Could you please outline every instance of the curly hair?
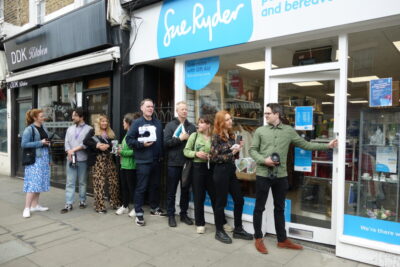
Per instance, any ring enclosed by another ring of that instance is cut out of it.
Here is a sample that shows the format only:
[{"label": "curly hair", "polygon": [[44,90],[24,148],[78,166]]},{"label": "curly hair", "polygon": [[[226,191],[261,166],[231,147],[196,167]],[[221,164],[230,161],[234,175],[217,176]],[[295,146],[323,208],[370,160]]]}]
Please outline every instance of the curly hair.
[{"label": "curly hair", "polygon": [[28,110],[26,113],[25,120],[26,118],[26,125],[29,125],[33,123],[35,118],[38,118],[39,114],[44,112],[42,111],[44,110],[38,109],[30,109],[32,110]]},{"label": "curly hair", "polygon": [[95,134],[95,135],[99,136],[103,133],[100,132],[102,132],[100,127],[100,123],[102,119],[106,119],[108,123],[106,131],[108,138],[113,139],[115,138],[115,134],[113,130],[112,130],[110,126],[110,122],[107,116],[103,114],[97,117],[94,124]]},{"label": "curly hair", "polygon": [[223,110],[221,110],[216,113],[214,121],[214,126],[213,133],[220,136],[220,137],[223,141],[227,141],[228,140],[224,132],[225,129],[228,133],[229,137],[235,139],[233,130],[231,129],[226,128],[225,123],[225,116],[226,114],[230,115],[227,111]]}]

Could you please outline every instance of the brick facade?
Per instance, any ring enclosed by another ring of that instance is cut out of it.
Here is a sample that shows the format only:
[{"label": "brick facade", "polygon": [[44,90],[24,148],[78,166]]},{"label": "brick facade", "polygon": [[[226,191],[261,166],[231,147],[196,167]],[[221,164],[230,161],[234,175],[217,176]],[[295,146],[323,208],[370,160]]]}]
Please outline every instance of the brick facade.
[{"label": "brick facade", "polygon": [[47,15],[52,13],[64,7],[73,3],[74,3],[74,0],[45,0],[45,14]]},{"label": "brick facade", "polygon": [[4,16],[5,22],[18,26],[21,26],[29,22],[29,0],[4,0]]}]

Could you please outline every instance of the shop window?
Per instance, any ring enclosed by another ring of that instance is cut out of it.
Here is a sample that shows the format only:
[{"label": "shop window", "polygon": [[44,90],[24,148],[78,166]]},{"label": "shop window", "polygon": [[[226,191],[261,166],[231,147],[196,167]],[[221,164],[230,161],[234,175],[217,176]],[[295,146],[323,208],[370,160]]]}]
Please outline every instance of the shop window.
[{"label": "shop window", "polygon": [[[245,147],[241,153],[241,157],[249,157],[248,149],[252,141],[252,135],[258,126],[263,125],[264,83],[264,50],[255,50],[236,54],[224,55],[214,58],[219,65],[218,69],[214,69],[216,74],[211,78],[209,82],[197,90],[193,90],[187,86],[186,93],[189,113],[188,118],[191,122],[196,123],[199,117],[208,117],[213,123],[216,112],[221,110],[225,110],[229,112],[233,119],[235,132],[243,137],[245,143]],[[255,197],[255,183],[252,181],[247,181],[242,179],[252,179],[248,177],[240,176],[243,194],[248,197]],[[215,68],[212,65],[211,69]]]},{"label": "shop window", "polygon": [[331,62],[338,61],[338,37],[331,37],[333,38],[328,38],[287,45],[272,48],[272,69],[278,68],[282,68],[299,66],[315,64],[327,63]]},{"label": "shop window", "polygon": [[46,119],[45,125],[49,131],[52,142],[51,150],[52,160],[51,164],[52,178],[53,181],[59,183],[65,183],[65,161],[64,140],[67,129],[72,123],[71,117],[72,111],[76,106],[76,88],[75,83],[64,83],[66,84],[47,86],[40,86],[38,90],[38,108],[43,109]]},{"label": "shop window", "polygon": [[7,153],[7,145],[8,147],[7,138],[7,91],[5,88],[1,88],[3,89],[0,89],[0,122],[1,120],[0,129],[0,152],[2,152]]},{"label": "shop window", "polygon": [[32,97],[32,92],[33,88],[31,87],[20,87],[19,89],[18,87],[17,94],[17,98],[27,98]]},{"label": "shop window", "polygon": [[356,174],[352,176],[346,171],[344,234],[394,244],[400,244],[400,198],[399,193],[400,127],[399,85],[400,73],[400,26],[349,34],[348,95],[347,124],[347,140],[357,140],[356,160],[351,160],[350,154],[346,153],[346,161],[355,165]]}]

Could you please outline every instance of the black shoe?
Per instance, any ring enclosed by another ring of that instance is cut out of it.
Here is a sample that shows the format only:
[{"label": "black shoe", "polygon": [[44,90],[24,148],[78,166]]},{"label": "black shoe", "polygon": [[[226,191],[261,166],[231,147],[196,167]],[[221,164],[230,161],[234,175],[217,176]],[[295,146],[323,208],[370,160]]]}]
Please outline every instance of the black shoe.
[{"label": "black shoe", "polygon": [[186,215],[181,215],[180,217],[180,221],[183,222],[188,225],[193,225],[193,221]]},{"label": "black shoe", "polygon": [[86,203],[83,201],[81,201],[79,205],[80,210],[81,209],[85,209],[86,207]]},{"label": "black shoe", "polygon": [[230,244],[232,243],[232,239],[223,231],[216,231],[215,238],[217,240],[221,242],[226,244]]},{"label": "black shoe", "polygon": [[169,228],[170,227],[176,227],[177,225],[175,218],[175,216],[169,216],[168,221]]},{"label": "black shoe", "polygon": [[249,240],[253,240],[253,235],[248,233],[241,227],[239,228],[235,228],[233,232],[233,238],[240,239]]},{"label": "black shoe", "polygon": [[150,212],[151,216],[167,216],[166,212],[165,214],[164,211],[160,208],[155,209],[153,211],[153,208]]},{"label": "black shoe", "polygon": [[144,217],[142,216],[136,216],[135,221],[136,225],[140,226],[144,226],[145,224]]},{"label": "black shoe", "polygon": [[73,208],[72,204],[66,204],[64,208],[60,211],[62,215],[63,214],[66,213],[72,210]]}]

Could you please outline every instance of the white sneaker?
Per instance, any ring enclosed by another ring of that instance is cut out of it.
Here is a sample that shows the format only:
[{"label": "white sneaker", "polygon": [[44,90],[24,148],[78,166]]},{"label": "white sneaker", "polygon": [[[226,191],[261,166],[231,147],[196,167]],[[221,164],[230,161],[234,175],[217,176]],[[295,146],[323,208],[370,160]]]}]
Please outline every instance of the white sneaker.
[{"label": "white sneaker", "polygon": [[115,212],[116,215],[120,215],[125,214],[129,212],[129,208],[124,208],[126,207],[122,206]]},{"label": "white sneaker", "polygon": [[32,212],[38,211],[43,212],[41,211],[46,211],[50,208],[46,207],[43,207],[39,205],[35,206],[37,207],[31,207],[30,210]]},{"label": "white sneaker", "polygon": [[129,213],[128,216],[131,217],[135,217],[136,215],[134,207]]},{"label": "white sneaker", "polygon": [[30,208],[25,208],[23,211],[23,215],[21,215],[25,218],[29,218],[31,216],[30,212]]},{"label": "white sneaker", "polygon": [[205,232],[205,228],[206,230],[205,226],[197,226],[197,233],[200,234],[204,234]]},{"label": "white sneaker", "polygon": [[231,226],[227,223],[223,225],[223,228],[225,232],[233,232],[234,229],[231,227],[233,226]]}]

